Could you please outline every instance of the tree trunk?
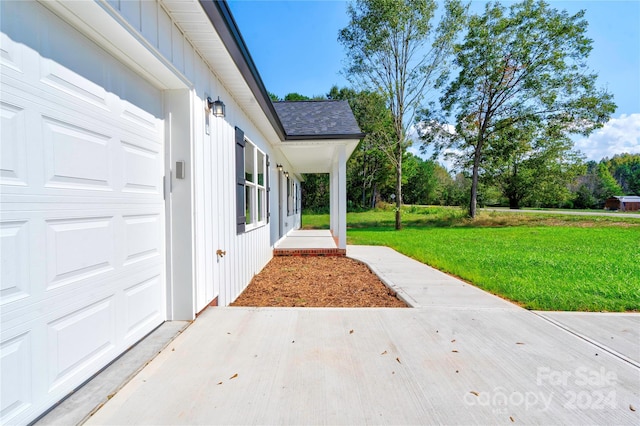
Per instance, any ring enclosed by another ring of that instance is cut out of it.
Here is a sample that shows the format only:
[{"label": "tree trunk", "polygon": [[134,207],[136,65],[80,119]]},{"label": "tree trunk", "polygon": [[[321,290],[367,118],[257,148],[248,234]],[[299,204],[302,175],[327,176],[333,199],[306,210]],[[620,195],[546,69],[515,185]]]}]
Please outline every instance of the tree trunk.
[{"label": "tree trunk", "polygon": [[401,213],[400,208],[402,204],[402,145],[401,143],[398,143],[397,154],[398,161],[396,171],[396,197],[395,220],[395,229],[399,231],[402,227],[401,218]]},{"label": "tree trunk", "polygon": [[509,197],[509,205],[510,209],[520,209],[519,203],[519,199],[516,197]]},{"label": "tree trunk", "polygon": [[473,165],[472,178],[471,193],[469,209],[469,216],[474,219],[476,215],[477,205],[477,198],[478,178],[479,168],[481,153],[482,143],[479,139],[475,150],[474,157],[474,161]]}]

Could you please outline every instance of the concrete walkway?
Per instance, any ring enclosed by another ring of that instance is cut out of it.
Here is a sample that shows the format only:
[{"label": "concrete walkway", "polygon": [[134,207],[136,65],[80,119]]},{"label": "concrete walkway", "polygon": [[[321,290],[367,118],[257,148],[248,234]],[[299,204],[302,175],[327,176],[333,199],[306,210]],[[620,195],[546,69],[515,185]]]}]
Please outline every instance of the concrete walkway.
[{"label": "concrete walkway", "polygon": [[[542,317],[383,247],[348,246],[348,255],[366,262],[416,308],[396,309],[369,308],[351,309],[293,308],[209,308],[87,422],[91,424],[513,424],[640,424],[640,368],[617,355],[603,341],[598,345]],[[616,352],[633,354],[640,345],[637,339],[617,347]],[[602,323],[602,330],[619,330],[618,316],[610,315]],[[638,333],[640,315],[627,315],[623,322]],[[593,331],[594,341],[609,335]]]},{"label": "concrete walkway", "polygon": [[329,230],[293,230],[275,247],[278,249],[314,249],[337,248],[336,244]]}]

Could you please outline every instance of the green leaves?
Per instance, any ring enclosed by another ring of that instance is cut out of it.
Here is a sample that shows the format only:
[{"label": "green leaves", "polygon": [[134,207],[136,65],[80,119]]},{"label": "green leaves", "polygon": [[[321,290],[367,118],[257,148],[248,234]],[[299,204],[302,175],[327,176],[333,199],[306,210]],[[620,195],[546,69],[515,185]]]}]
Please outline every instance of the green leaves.
[{"label": "green leaves", "polygon": [[[605,123],[615,110],[612,95],[596,88],[597,74],[586,72],[586,59],[591,49],[591,40],[586,37],[587,23],[582,12],[573,15],[552,8],[542,0],[524,0],[507,8],[499,3],[487,3],[484,13],[470,17],[464,40],[454,46],[455,63],[459,68],[459,75],[449,84],[440,104],[445,112],[454,116],[456,121],[456,136],[440,139],[441,149],[457,150],[462,155],[470,153],[473,160],[470,216],[474,217],[479,174],[485,169],[497,169],[488,163],[510,160],[515,167],[514,157],[496,158],[506,144],[516,144],[528,133],[521,131],[533,125],[541,129],[538,133],[529,133],[527,144],[518,148],[523,160],[533,155],[533,147],[542,136],[560,140],[570,133],[588,134]],[[556,151],[558,156],[548,161],[560,160],[565,151]],[[506,135],[514,136],[515,129],[520,129],[520,135],[514,139]],[[435,138],[424,135],[424,142],[431,142]],[[528,162],[550,166],[548,162]],[[515,188],[513,180],[508,186]],[[529,164],[521,160],[520,165]],[[535,166],[539,172],[542,166]]]}]

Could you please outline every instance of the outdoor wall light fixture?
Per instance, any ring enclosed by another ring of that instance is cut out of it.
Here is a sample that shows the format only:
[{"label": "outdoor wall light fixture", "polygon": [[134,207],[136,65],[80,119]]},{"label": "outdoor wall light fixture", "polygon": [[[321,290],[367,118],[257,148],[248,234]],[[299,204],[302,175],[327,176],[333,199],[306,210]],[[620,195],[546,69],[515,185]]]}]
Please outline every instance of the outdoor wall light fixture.
[{"label": "outdoor wall light fixture", "polygon": [[225,105],[219,98],[215,101],[213,101],[211,97],[207,97],[207,104],[209,108],[212,112],[215,117],[225,117]]},{"label": "outdoor wall light fixture", "polygon": [[283,166],[281,164],[277,164],[276,166],[279,171],[282,171],[283,170]]},{"label": "outdoor wall light fixture", "polygon": [[285,171],[284,173],[287,178],[289,177],[289,172]]}]

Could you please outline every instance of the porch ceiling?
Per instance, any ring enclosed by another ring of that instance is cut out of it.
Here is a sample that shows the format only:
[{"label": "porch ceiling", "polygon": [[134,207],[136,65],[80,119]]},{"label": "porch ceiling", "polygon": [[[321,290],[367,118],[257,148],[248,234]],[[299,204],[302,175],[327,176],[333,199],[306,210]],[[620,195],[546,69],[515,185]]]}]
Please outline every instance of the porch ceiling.
[{"label": "porch ceiling", "polygon": [[294,170],[292,172],[297,174],[302,173],[327,173],[331,172],[334,161],[337,157],[337,151],[338,147],[344,145],[346,148],[346,158],[348,159],[358,145],[359,140],[347,139],[342,140],[315,140],[287,141],[280,143],[280,148],[290,163]]}]

